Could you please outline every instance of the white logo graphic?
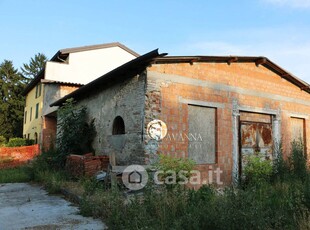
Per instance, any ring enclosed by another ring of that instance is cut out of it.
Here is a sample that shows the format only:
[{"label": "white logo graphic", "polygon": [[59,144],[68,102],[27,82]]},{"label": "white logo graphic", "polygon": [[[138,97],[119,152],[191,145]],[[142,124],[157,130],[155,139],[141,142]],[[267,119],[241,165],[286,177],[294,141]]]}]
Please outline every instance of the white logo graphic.
[{"label": "white logo graphic", "polygon": [[147,128],[147,133],[149,136],[151,138],[158,141],[159,140],[161,140],[166,136],[167,132],[167,127],[165,123],[165,122],[156,119],[148,123]]},{"label": "white logo graphic", "polygon": [[123,172],[122,177],[123,184],[129,189],[132,190],[139,190],[145,187],[147,183],[148,179],[148,175],[144,167],[140,165],[131,165],[127,167],[126,167]]}]

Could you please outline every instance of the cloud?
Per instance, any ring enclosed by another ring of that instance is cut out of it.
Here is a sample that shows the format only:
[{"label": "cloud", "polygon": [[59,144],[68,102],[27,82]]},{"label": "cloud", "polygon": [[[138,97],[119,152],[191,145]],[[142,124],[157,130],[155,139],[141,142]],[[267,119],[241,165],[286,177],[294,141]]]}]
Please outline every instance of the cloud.
[{"label": "cloud", "polygon": [[286,7],[284,6],[295,8],[306,9],[310,9],[310,0],[262,0],[263,2],[272,4],[277,6],[281,6]]}]

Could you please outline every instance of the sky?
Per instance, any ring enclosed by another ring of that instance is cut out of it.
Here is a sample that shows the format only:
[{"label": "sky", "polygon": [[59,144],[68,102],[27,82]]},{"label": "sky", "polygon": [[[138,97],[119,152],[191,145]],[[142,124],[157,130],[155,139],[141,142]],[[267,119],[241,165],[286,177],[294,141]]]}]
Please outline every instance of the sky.
[{"label": "sky", "polygon": [[24,63],[28,63],[31,57],[40,52],[51,58],[59,49],[114,42],[120,42],[142,55],[158,47],[161,53],[167,53],[171,55],[210,55],[215,56],[228,55],[251,56],[264,56],[298,77],[310,83],[310,0],[223,0],[219,1],[203,0],[113,0],[83,0],[0,0],[0,62],[6,59],[13,61],[15,67],[20,67]]}]

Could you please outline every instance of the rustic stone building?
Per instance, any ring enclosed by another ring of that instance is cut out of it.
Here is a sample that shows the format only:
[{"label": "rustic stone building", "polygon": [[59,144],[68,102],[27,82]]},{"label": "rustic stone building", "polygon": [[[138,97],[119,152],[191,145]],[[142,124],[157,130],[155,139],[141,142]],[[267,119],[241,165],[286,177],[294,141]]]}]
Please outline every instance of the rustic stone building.
[{"label": "rustic stone building", "polygon": [[[67,99],[72,97],[80,104],[88,108],[90,118],[95,118],[96,129],[98,133],[93,145],[98,155],[115,155],[116,165],[145,164],[152,163],[158,153],[168,154],[181,157],[189,157],[195,160],[198,168],[204,177],[208,177],[210,169],[219,168],[223,171],[221,180],[227,184],[239,178],[245,156],[258,151],[263,152],[268,159],[273,157],[272,147],[276,143],[283,142],[284,153],[288,154],[290,147],[290,142],[294,139],[302,138],[305,144],[305,153],[308,154],[309,142],[310,89],[308,84],[294,76],[264,57],[210,56],[180,56],[176,57],[161,55],[156,50],[137,58],[119,67],[52,104],[60,105]],[[159,119],[165,122],[167,126],[167,135],[161,140],[154,140],[147,135],[147,124],[154,119]]]}]

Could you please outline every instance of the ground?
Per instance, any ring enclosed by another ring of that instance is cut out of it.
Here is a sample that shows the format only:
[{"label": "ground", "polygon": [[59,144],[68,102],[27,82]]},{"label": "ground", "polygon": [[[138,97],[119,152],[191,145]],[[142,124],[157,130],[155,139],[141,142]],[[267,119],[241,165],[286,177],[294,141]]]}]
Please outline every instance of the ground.
[{"label": "ground", "polygon": [[96,220],[92,218],[87,218],[78,214],[78,208],[74,206],[60,196],[49,195],[41,186],[24,183],[8,183],[6,184],[0,184],[0,229],[94,229],[105,229],[106,227],[100,220]]}]

